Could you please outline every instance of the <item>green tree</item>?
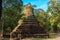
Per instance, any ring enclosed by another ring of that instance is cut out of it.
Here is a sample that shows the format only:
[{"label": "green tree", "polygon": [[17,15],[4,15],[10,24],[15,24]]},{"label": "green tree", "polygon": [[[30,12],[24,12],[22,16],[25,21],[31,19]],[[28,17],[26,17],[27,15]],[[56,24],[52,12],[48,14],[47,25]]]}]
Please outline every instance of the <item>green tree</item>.
[{"label": "green tree", "polygon": [[2,13],[3,17],[2,15],[3,19],[3,28],[4,30],[2,31],[7,32],[11,32],[17,24],[18,20],[21,19],[22,15],[23,17],[23,13],[21,13],[22,11],[22,7],[23,5],[22,0],[10,0],[12,1],[8,0],[3,0],[2,6],[3,8],[2,9]]},{"label": "green tree", "polygon": [[60,2],[58,2],[58,0],[57,1],[57,2],[51,0],[48,4],[48,10],[51,14],[50,18],[51,28],[52,32],[53,30],[56,31],[58,30],[58,26],[56,26],[60,23],[59,19],[60,21],[60,13],[59,15],[60,11]]},{"label": "green tree", "polygon": [[35,14],[37,19],[38,20],[41,27],[44,28],[44,29],[47,33],[50,29],[50,26],[49,17],[48,13],[41,9],[37,9],[35,13],[37,14]]}]

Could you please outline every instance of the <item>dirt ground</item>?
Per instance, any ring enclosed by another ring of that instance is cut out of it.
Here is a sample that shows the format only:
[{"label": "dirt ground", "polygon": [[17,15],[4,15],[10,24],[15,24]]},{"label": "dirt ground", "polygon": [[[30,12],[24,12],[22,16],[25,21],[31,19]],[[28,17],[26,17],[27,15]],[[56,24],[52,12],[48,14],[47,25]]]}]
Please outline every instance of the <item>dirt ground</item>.
[{"label": "dirt ground", "polygon": [[21,39],[24,40],[60,40],[60,37],[56,37],[58,38],[54,38],[42,39],[37,39],[35,38],[36,39],[31,38]]},{"label": "dirt ground", "polygon": [[[59,37],[53,38],[42,39],[40,38],[27,38],[21,40],[60,40],[60,35]],[[0,40],[2,40],[1,37]],[[10,40],[12,40],[11,38]],[[5,38],[5,40],[6,40],[6,39]]]}]

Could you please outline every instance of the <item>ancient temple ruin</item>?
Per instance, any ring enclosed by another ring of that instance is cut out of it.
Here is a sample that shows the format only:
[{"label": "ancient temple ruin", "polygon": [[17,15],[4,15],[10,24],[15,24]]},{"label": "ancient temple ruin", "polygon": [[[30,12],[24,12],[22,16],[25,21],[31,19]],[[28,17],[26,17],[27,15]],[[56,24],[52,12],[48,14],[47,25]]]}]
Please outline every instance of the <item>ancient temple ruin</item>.
[{"label": "ancient temple ruin", "polygon": [[39,23],[35,17],[34,14],[33,8],[32,8],[30,3],[28,3],[24,8],[24,14],[26,15],[22,16],[26,18],[24,20],[20,20],[18,24],[15,28],[10,34],[11,38],[15,38],[26,37],[34,37],[34,34],[40,34],[45,33],[43,29],[39,24]]}]

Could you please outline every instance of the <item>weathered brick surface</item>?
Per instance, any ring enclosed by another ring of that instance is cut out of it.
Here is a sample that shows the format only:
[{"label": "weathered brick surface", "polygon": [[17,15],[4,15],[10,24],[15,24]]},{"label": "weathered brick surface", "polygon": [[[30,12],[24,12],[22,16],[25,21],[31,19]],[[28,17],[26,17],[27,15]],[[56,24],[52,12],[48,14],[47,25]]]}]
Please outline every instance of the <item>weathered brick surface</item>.
[{"label": "weathered brick surface", "polygon": [[[15,37],[19,38],[32,37],[34,37],[34,34],[39,34],[46,33],[43,29],[39,24],[39,23],[36,19],[33,14],[33,11],[30,4],[28,4],[26,9],[25,7],[24,9],[24,13],[26,17],[25,21],[24,19],[21,25],[19,24],[17,24],[21,26],[18,27],[17,25],[18,28],[13,30],[16,30],[12,32],[10,36],[12,37],[10,38],[17,38]],[[36,35],[35,35],[36,37],[38,36]]]}]

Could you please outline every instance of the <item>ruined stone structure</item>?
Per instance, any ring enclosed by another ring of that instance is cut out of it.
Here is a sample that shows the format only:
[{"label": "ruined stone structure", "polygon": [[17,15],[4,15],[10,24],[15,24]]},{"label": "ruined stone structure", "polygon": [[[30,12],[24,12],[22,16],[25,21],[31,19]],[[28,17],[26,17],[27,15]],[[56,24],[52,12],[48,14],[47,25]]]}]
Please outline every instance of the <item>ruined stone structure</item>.
[{"label": "ruined stone structure", "polygon": [[[36,34],[40,34],[45,33],[42,27],[40,27],[39,22],[38,22],[33,14],[34,12],[33,13],[33,8],[32,8],[30,3],[28,4],[24,7],[24,11],[25,17],[24,15],[25,19],[26,20],[21,20],[18,24],[18,25],[10,34],[11,38],[18,38],[19,40],[22,36],[22,38],[27,37],[33,37],[35,33]],[[16,39],[14,39],[14,40],[15,40]]]},{"label": "ruined stone structure", "polygon": [[29,16],[33,15],[33,8],[32,8],[30,3],[28,3],[24,8],[24,12],[25,16]]}]

